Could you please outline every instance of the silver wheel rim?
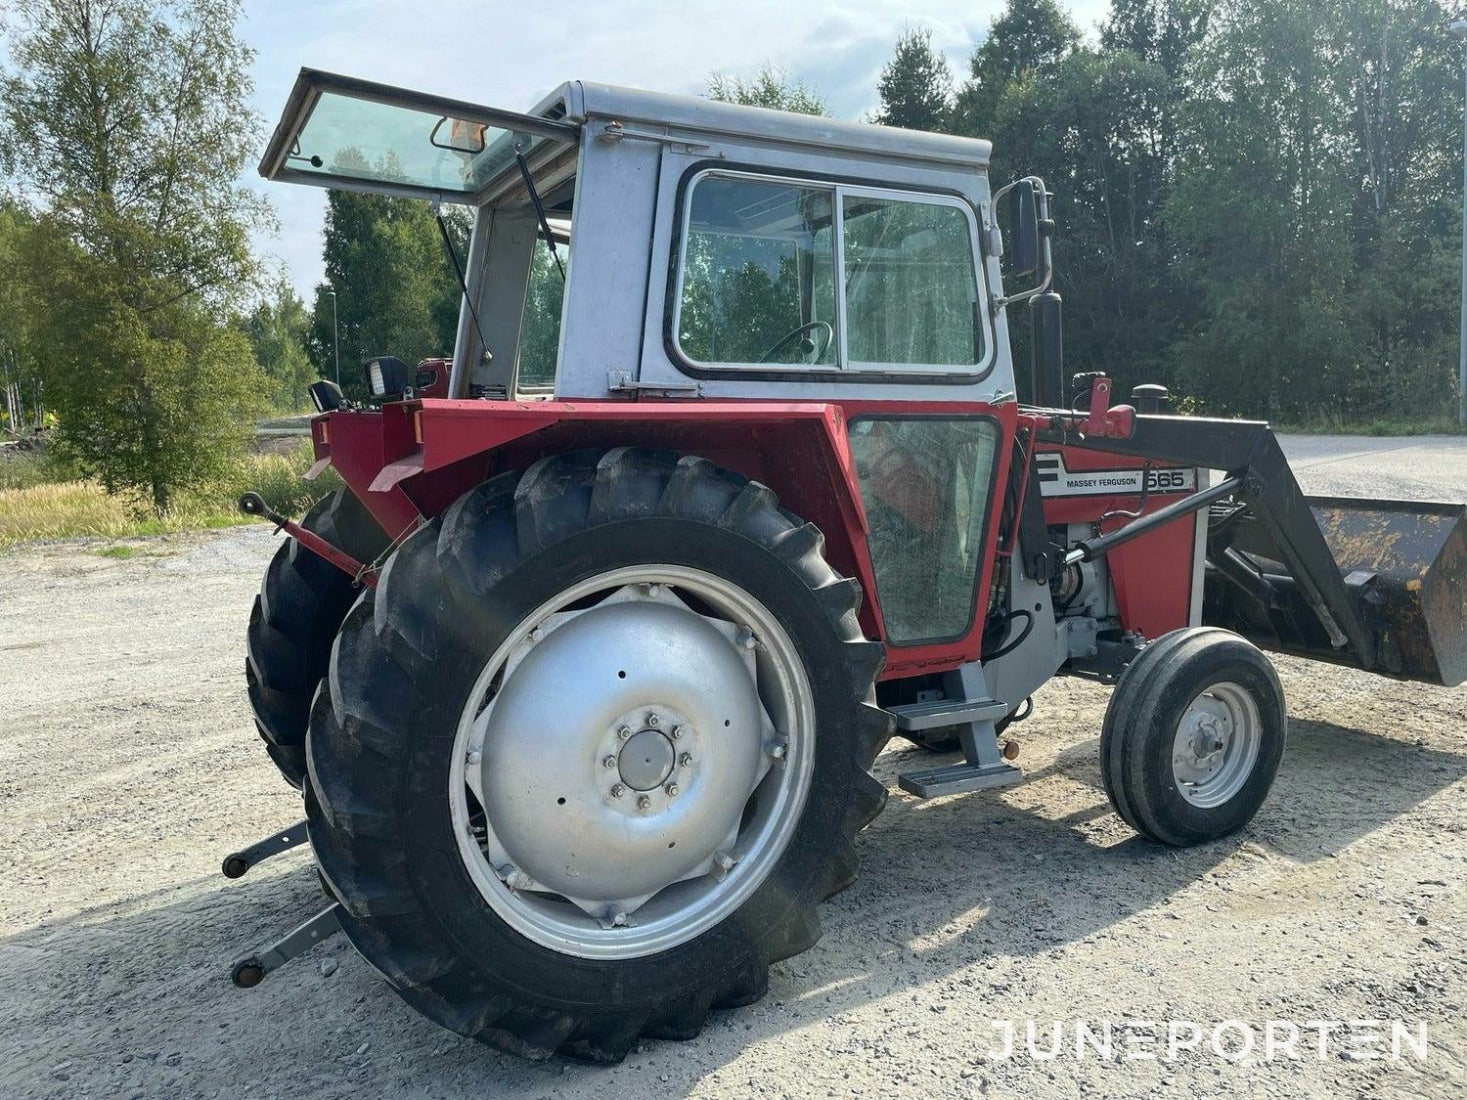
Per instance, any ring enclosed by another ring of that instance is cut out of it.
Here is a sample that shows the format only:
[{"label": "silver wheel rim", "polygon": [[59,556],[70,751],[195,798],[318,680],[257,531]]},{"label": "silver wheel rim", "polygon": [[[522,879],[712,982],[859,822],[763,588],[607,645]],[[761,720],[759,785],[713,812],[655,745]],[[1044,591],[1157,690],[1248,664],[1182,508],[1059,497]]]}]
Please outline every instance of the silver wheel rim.
[{"label": "silver wheel rim", "polygon": [[1262,739],[1261,722],[1257,703],[1247,690],[1234,682],[1222,682],[1211,686],[1191,702],[1177,726],[1172,747],[1172,772],[1176,787],[1188,803],[1203,809],[1217,808],[1233,798],[1246,784],[1257,763]]},{"label": "silver wheel rim", "polygon": [[524,937],[560,952],[586,958],[622,959],[662,952],[704,933],[737,910],[766,878],[787,846],[801,816],[814,768],[814,711],[804,666],[786,631],[760,602],[728,580],[687,566],[647,565],[609,571],[567,589],[526,617],[490,657],[470,694],[455,734],[448,795],[459,852],[478,890],[497,915]]}]

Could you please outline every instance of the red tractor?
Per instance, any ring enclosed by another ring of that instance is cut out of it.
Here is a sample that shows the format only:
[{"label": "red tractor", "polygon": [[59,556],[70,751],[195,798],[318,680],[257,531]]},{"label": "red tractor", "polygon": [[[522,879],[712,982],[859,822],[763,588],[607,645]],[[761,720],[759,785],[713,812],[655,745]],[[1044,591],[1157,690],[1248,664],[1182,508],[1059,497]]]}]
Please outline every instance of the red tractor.
[{"label": "red tractor", "polygon": [[[477,213],[467,257],[451,257],[465,292],[451,375],[442,396],[395,358],[371,361],[367,406],[317,383],[314,450],[346,483],[295,525],[244,499],[291,534],[270,566],[249,625],[248,691],[268,750],[305,797],[307,833],[332,904],[288,937],[235,965],[245,986],[337,927],[413,1006],[447,1028],[522,1054],[618,1061],[640,1036],[692,1038],[711,1009],[747,1004],[765,993],[769,965],[816,942],[819,904],[857,876],[856,837],[888,797],[870,768],[893,732],[952,757],[899,777],[903,790],[929,798],[1019,782],[1004,729],[1028,716],[1034,691],[1058,673],[1116,684],[1100,737],[1101,771],[1115,811],[1136,831],[1166,845],[1202,844],[1243,828],[1266,798],[1285,746],[1285,699],[1263,647],[1402,678],[1455,685],[1467,675],[1462,507],[1305,499],[1266,424],[1171,416],[1158,386],[1121,405],[1102,374],[1063,380],[1047,192],[1032,177],[989,192],[989,143],[573,82],[521,115],[307,70],[301,74],[260,168],[266,177],[470,205]],[[1028,402],[1018,401],[1007,330],[1009,306],[1027,299],[1034,331]],[[297,827],[230,858],[229,875],[302,838]]]}]

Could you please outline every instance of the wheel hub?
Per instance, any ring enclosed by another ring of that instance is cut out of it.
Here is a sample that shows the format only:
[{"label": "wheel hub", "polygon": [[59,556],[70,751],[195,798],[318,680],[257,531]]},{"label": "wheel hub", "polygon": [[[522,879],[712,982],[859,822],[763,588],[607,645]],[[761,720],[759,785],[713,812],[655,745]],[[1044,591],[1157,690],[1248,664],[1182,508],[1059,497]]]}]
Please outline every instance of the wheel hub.
[{"label": "wheel hub", "polygon": [[618,770],[624,784],[636,791],[646,792],[662,786],[676,763],[676,753],[670,740],[655,729],[643,729],[627,740],[618,756]]},{"label": "wheel hub", "polygon": [[1211,808],[1221,805],[1235,795],[1247,781],[1258,758],[1261,733],[1257,705],[1246,691],[1236,684],[1220,683],[1213,686],[1192,701],[1177,727],[1172,756],[1173,778],[1180,793],[1192,804],[1202,808]]}]

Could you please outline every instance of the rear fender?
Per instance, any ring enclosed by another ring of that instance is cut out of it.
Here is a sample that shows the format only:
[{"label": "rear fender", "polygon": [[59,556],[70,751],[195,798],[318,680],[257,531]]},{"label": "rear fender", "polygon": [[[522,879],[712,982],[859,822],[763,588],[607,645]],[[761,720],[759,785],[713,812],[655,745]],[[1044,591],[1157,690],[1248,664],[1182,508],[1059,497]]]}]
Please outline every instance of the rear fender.
[{"label": "rear fender", "polygon": [[[910,403],[790,403],[761,401],[509,402],[425,400],[390,404],[380,410],[340,412],[316,419],[317,457],[329,460],[390,532],[399,534],[421,518],[439,515],[462,494],[497,473],[525,467],[542,457],[577,449],[637,446],[694,454],[770,486],[786,509],[820,528],[826,539],[826,556],[837,572],[860,581],[865,597],[858,617],[868,638],[886,639],[868,541],[868,528],[846,429],[849,417],[883,411],[960,413],[970,411],[996,417],[1004,428],[1001,463],[1007,464],[1016,411],[1014,405],[957,409],[949,402],[930,409]],[[935,645],[889,647],[886,677],[953,668],[976,657],[981,643],[981,614],[965,637]],[[990,522],[975,608],[984,608],[991,575],[996,522]]]}]

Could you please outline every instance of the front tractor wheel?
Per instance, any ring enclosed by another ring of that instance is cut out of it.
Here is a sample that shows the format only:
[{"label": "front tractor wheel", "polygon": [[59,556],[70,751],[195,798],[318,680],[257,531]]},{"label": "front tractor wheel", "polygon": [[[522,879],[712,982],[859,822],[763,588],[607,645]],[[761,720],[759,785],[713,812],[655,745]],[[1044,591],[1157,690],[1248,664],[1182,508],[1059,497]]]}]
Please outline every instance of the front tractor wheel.
[{"label": "front tractor wheel", "polygon": [[1107,709],[1100,742],[1101,768],[1105,789],[1117,813],[1139,833],[1170,846],[1192,846],[1225,836],[1247,825],[1267,797],[1283,755],[1286,723],[1284,695],[1276,673],[1266,656],[1242,637],[1220,628],[1198,627],[1174,631],[1145,647],[1120,678]]},{"label": "front tractor wheel", "polygon": [[767,488],[693,458],[621,449],[554,457],[482,485],[405,543],[344,623],[308,736],[310,837],[326,880],[345,908],[344,929],[357,947],[417,1009],[452,1030],[534,1058],[560,1051],[598,1061],[618,1061],[640,1035],[686,1039],[698,1033],[709,1009],[748,1003],[764,993],[770,963],[808,948],[820,934],[815,906],[855,878],[854,834],[880,811],[886,792],[868,771],[891,729],[871,700],[882,648],[863,639],[854,617],[860,590],[828,567],[818,530],[787,517]]}]

